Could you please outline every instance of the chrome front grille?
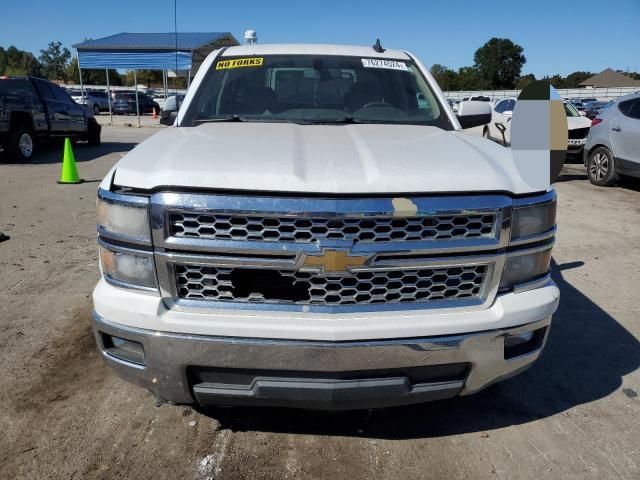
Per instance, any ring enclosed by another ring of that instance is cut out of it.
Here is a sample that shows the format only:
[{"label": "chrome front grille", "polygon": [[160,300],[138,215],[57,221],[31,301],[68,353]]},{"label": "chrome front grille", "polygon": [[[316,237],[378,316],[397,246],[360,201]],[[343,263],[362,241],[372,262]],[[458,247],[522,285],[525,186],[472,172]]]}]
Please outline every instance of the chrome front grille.
[{"label": "chrome front grille", "polygon": [[182,309],[223,308],[278,310],[325,313],[460,307],[481,309],[496,296],[509,232],[504,228],[513,202],[510,198],[498,195],[483,195],[395,198],[344,198],[282,197],[165,192],[154,194],[150,205],[157,274],[164,302],[170,308]]},{"label": "chrome front grille", "polygon": [[389,216],[364,218],[292,216],[234,215],[215,213],[200,213],[172,212],[169,216],[170,231],[173,236],[180,237],[220,240],[306,243],[315,241],[330,240],[350,241],[354,244],[366,242],[419,241],[489,237],[493,235],[496,218],[495,214],[434,215],[398,217]]},{"label": "chrome front grille", "polygon": [[409,268],[385,270],[363,269],[345,275],[295,270],[275,270],[269,269],[229,268],[201,265],[178,265],[174,267],[179,298],[234,302],[273,303],[328,306],[434,302],[445,300],[479,298],[487,276],[489,265],[449,266],[426,268]]}]

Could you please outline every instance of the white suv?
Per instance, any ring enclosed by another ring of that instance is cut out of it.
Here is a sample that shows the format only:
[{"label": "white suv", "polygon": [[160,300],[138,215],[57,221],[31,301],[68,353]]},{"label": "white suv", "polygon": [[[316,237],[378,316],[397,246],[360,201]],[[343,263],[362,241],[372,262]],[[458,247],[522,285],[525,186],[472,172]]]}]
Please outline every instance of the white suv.
[{"label": "white suv", "polygon": [[[483,132],[484,137],[509,146],[511,142],[511,123],[512,117],[517,101],[517,97],[509,97],[496,102],[493,107],[492,118],[491,122],[484,127]],[[571,153],[580,155],[588,137],[591,121],[580,114],[571,103],[564,101],[565,113],[567,117],[568,135],[567,150]]]},{"label": "white suv", "polygon": [[330,45],[245,45],[214,51],[202,64],[172,126],[157,133],[128,153],[105,177],[98,191],[98,228],[102,277],[93,293],[95,337],[104,360],[123,377],[152,391],[158,401],[223,405],[273,405],[327,409],[374,408],[471,394],[528,368],[541,354],[560,293],[548,274],[555,231],[556,196],[553,188],[535,189],[520,175],[508,150],[461,129],[488,123],[491,109],[486,102],[462,102],[457,118],[430,74],[414,56],[404,51]]}]

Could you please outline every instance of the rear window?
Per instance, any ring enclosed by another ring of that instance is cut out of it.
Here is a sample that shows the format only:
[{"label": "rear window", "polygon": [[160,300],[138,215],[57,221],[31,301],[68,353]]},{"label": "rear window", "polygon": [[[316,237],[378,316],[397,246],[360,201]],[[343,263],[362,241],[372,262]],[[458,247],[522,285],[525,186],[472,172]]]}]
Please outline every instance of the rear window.
[{"label": "rear window", "polygon": [[26,96],[36,94],[30,81],[25,79],[5,79],[0,81],[0,94],[5,95]]}]

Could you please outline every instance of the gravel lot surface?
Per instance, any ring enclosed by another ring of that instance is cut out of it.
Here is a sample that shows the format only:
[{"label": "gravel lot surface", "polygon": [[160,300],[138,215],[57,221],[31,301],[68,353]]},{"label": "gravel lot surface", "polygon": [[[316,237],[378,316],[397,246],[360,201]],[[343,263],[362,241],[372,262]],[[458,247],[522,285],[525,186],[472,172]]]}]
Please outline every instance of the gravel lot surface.
[{"label": "gravel lot surface", "polygon": [[563,295],[542,360],[524,374],[474,396],[410,407],[379,411],[330,414],[278,409],[195,409],[166,405],[156,408],[149,393],[116,377],[99,359],[90,328],[91,291],[98,278],[95,224],[95,193],[98,181],[123,154],[157,130],[112,127],[103,129],[104,144],[97,149],[80,144],[75,147],[80,173],[89,182],[79,185],[57,185],[61,148],[44,149],[32,164],[0,164],[0,230],[10,236],[0,247],[0,478],[104,478],[265,479],[278,478],[370,479],[455,478],[484,479],[640,479],[640,324],[638,320],[640,272],[640,188],[635,181],[608,190],[589,185],[581,165],[568,165],[557,187],[559,194],[559,232],[554,252],[555,276]]}]

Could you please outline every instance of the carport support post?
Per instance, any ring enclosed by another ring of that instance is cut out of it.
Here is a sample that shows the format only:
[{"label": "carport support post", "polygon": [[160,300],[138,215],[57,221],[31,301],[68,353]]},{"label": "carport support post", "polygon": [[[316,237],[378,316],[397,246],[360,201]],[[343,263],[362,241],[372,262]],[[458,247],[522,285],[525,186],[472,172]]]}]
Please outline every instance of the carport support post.
[{"label": "carport support post", "polygon": [[86,98],[84,92],[82,75],[81,71],[81,67],[79,57],[79,52],[77,55],[77,60],[79,73],[80,85],[81,89],[81,93],[83,100]]},{"label": "carport support post", "polygon": [[134,74],[135,93],[136,99],[136,110],[138,123],[138,127],[142,126],[141,125],[140,121],[139,102],[138,97],[137,78],[137,74],[135,69],[133,70]]},{"label": "carport support post", "polygon": [[112,125],[112,113],[111,98],[111,94],[109,80],[109,69],[107,68],[105,69],[106,73],[106,77],[107,91],[108,101],[109,113],[110,119],[109,124]]}]

